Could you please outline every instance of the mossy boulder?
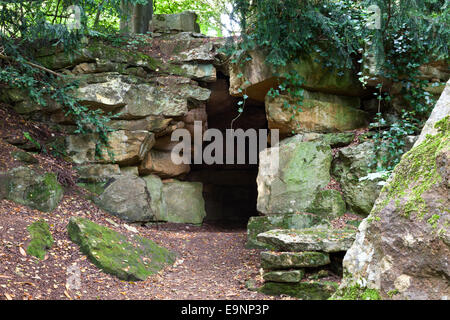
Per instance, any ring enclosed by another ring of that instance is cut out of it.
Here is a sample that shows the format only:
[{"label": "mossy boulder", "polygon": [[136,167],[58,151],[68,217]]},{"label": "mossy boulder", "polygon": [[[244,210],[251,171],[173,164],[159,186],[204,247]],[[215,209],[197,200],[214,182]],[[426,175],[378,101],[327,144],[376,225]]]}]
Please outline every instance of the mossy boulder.
[{"label": "mossy boulder", "polygon": [[317,252],[314,251],[310,252],[261,252],[261,268],[268,270],[277,270],[284,269],[303,268],[308,267],[310,268],[322,266],[326,265],[330,263],[330,259],[329,254],[322,252]]},{"label": "mossy boulder", "polygon": [[267,282],[258,290],[261,292],[268,295],[278,296],[284,294],[282,295],[286,295],[299,298],[303,300],[326,300],[335,292],[337,288],[337,284],[333,282],[327,282],[307,281],[309,282],[291,283]]},{"label": "mossy boulder", "polygon": [[301,281],[304,275],[304,271],[302,270],[290,270],[286,271],[271,271],[267,272],[263,275],[263,279],[268,282],[289,283],[297,283]]},{"label": "mossy boulder", "polygon": [[274,247],[268,244],[257,241],[257,235],[264,232],[274,229],[302,229],[317,226],[323,226],[325,227],[329,225],[329,221],[325,220],[316,215],[291,213],[292,214],[279,214],[264,216],[251,217],[248,222],[247,227],[247,239],[246,248],[258,248],[273,249]]},{"label": "mossy boulder", "polygon": [[52,211],[57,207],[63,196],[64,191],[62,187],[59,183],[55,174],[53,173],[47,173],[41,174],[28,167],[18,167],[0,175],[0,196],[17,203],[22,204],[41,211],[46,212]]},{"label": "mossy boulder", "polygon": [[31,236],[31,240],[27,248],[27,253],[32,256],[36,257],[40,259],[44,259],[47,251],[49,249],[53,246],[54,241],[51,233],[50,232],[48,224],[43,220],[39,220],[31,224],[27,228]]},{"label": "mossy boulder", "polygon": [[450,110],[449,106],[450,88],[448,83],[446,88],[435,108],[416,145],[404,155],[384,187],[369,216],[361,223],[356,240],[345,256],[343,261],[344,277],[341,287],[344,296],[356,286],[360,287],[362,291],[369,289],[376,290],[382,299],[435,300],[449,299],[450,259],[450,213],[449,183],[450,179]]},{"label": "mossy boulder", "polygon": [[350,247],[355,239],[356,229],[350,228],[344,229],[322,228],[310,228],[301,230],[289,229],[277,229],[262,233],[257,236],[257,240],[271,245],[276,247],[276,251],[287,251],[292,252],[315,251],[332,252],[347,251]]},{"label": "mossy boulder", "polygon": [[326,187],[330,180],[330,169],[332,158],[331,147],[319,141],[302,142],[294,139],[287,143],[283,143],[278,147],[267,149],[260,153],[261,163],[270,165],[278,161],[278,168],[273,172],[269,172],[265,167],[260,165],[260,169],[257,177],[258,191],[257,207],[258,211],[264,214],[294,213],[299,212],[308,212],[313,206],[314,200],[322,188]]},{"label": "mossy boulder", "polygon": [[80,246],[80,250],[88,257],[90,261],[105,272],[113,275],[122,280],[131,281],[145,280],[149,276],[158,272],[165,267],[174,263],[176,255],[165,248],[159,246],[151,240],[135,235],[129,239],[124,235],[86,219],[82,218],[72,217],[69,222],[68,227],[68,233],[71,240]]}]

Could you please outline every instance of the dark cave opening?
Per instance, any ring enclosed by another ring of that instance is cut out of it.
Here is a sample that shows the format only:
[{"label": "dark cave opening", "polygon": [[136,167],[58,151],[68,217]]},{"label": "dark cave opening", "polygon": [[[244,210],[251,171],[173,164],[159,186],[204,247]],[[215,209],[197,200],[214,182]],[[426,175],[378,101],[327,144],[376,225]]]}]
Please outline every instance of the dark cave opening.
[{"label": "dark cave opening", "polygon": [[[256,180],[258,173],[258,164],[249,164],[249,140],[246,138],[246,159],[245,164],[233,164],[191,165],[191,171],[186,178],[189,181],[203,182],[203,194],[205,201],[206,214],[205,223],[239,227],[245,227],[249,217],[259,215],[256,208],[257,198],[257,185]],[[220,130],[225,140],[226,129],[230,129],[234,118],[233,129],[241,129],[245,130],[252,129],[258,130],[268,128],[264,103],[248,99],[245,103],[244,110],[238,118],[238,102],[243,100],[229,95],[229,82],[227,77],[219,73],[217,82],[208,85],[212,92],[211,97],[206,107],[208,129],[214,128]],[[204,143],[203,150],[208,145]],[[235,144],[235,157],[237,148]]]}]

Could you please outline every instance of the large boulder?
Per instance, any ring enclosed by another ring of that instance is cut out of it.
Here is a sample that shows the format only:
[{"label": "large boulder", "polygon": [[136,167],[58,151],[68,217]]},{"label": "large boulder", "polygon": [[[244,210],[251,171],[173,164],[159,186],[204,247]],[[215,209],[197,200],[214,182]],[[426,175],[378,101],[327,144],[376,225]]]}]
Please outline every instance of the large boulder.
[{"label": "large boulder", "polygon": [[88,257],[90,261],[105,272],[113,275],[122,280],[129,281],[133,281],[146,280],[148,276],[155,274],[167,266],[175,263],[175,254],[148,239],[135,235],[129,239],[126,236],[108,228],[97,224],[84,218],[72,217],[69,222],[68,227],[68,233],[71,240],[80,246],[80,250]]},{"label": "large boulder", "polygon": [[203,190],[203,185],[199,182],[183,182],[175,180],[164,183],[163,188],[163,192],[167,208],[167,221],[177,223],[201,224],[206,215],[205,207],[205,203],[202,192]]},{"label": "large boulder", "polygon": [[356,97],[349,97],[317,92],[313,92],[305,90],[302,102],[302,111],[295,112],[290,108],[286,108],[285,103],[296,106],[296,101],[284,95],[274,98],[268,95],[265,101],[267,117],[270,129],[279,129],[281,135],[289,135],[293,133],[312,132],[338,132],[360,128],[368,124],[368,115],[363,111],[359,109],[360,103],[360,99]]},{"label": "large boulder", "polygon": [[[266,149],[260,153],[261,163],[275,165],[278,160],[278,168],[266,169],[265,165],[261,166],[257,177],[258,191],[257,208],[259,212],[266,215],[271,214],[305,212],[313,212],[324,217],[341,215],[346,209],[340,194],[323,189],[330,183],[330,170],[332,155],[330,146],[320,141],[314,141],[304,142],[300,139],[289,139],[289,141],[273,148]],[[327,198],[327,204],[317,202],[316,199],[322,199]]]},{"label": "large boulder", "polygon": [[382,177],[375,177],[371,179],[367,178],[371,169],[370,166],[374,159],[374,147],[373,142],[365,142],[358,145],[346,147],[339,150],[337,157],[333,160],[332,169],[332,174],[340,184],[345,200],[350,210],[355,213],[367,216],[370,212],[379,194],[382,187]]},{"label": "large boulder", "polygon": [[342,73],[336,70],[330,70],[323,67],[317,56],[313,55],[300,58],[298,62],[290,64],[277,70],[273,68],[270,64],[266,63],[266,54],[261,50],[249,52],[251,60],[242,65],[239,63],[230,65],[230,94],[234,96],[241,96],[243,92],[253,99],[264,102],[266,95],[270,88],[278,86],[280,79],[273,75],[280,74],[294,70],[305,79],[304,88],[311,90],[341,95],[356,96],[362,95],[363,90],[357,76],[351,70],[346,70]]},{"label": "large boulder", "polygon": [[51,212],[57,207],[63,196],[64,190],[57,180],[55,173],[47,173],[41,174],[34,170],[27,167],[17,167],[5,173],[0,173],[0,198],[5,198],[14,202],[25,205],[38,210],[46,212]]},{"label": "large boulder", "polygon": [[378,296],[384,299],[417,299],[430,300],[449,299],[450,289],[449,283],[450,273],[450,235],[448,226],[450,219],[450,199],[448,195],[450,174],[450,135],[449,94],[450,90],[449,85],[433,111],[433,116],[425,127],[416,146],[403,156],[387,183],[383,188],[369,216],[361,223],[356,240],[344,258],[344,279],[336,298],[344,298],[356,290],[358,299],[367,291],[376,292]]},{"label": "large boulder", "polygon": [[155,214],[151,206],[151,196],[148,191],[146,183],[144,180],[138,177],[130,175],[121,175],[110,179],[103,192],[96,200],[96,204],[108,212],[128,222],[146,222],[155,220]]}]

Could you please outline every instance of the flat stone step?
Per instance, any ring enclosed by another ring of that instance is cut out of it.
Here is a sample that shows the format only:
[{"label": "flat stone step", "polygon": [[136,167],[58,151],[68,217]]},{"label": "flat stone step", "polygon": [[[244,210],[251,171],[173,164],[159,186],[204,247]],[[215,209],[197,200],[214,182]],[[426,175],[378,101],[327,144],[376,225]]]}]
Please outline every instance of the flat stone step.
[{"label": "flat stone step", "polygon": [[297,283],[301,281],[304,275],[304,270],[291,270],[287,271],[272,271],[268,272],[263,275],[263,279],[266,281],[269,281],[283,283]]},{"label": "flat stone step", "polygon": [[247,240],[246,247],[250,249],[263,249],[274,250],[273,246],[257,241],[257,235],[274,229],[300,229],[316,227],[329,227],[331,222],[316,215],[311,214],[291,213],[285,214],[277,214],[271,215],[250,217],[247,228]]},{"label": "flat stone step", "polygon": [[261,268],[268,270],[272,270],[287,269],[309,267],[317,267],[329,264],[330,260],[328,253],[318,252],[261,252]]},{"label": "flat stone step", "polygon": [[338,286],[337,283],[331,282],[318,282],[315,281],[311,282],[287,283],[270,282],[266,282],[259,290],[261,292],[268,295],[278,296],[283,294],[299,298],[305,300],[325,300],[329,298],[336,291]]},{"label": "flat stone step", "polygon": [[290,229],[277,229],[262,233],[257,236],[257,240],[275,247],[277,251],[303,252],[304,251],[315,251],[332,252],[347,251],[351,246],[355,239],[357,229],[342,229],[320,228],[309,228],[307,229],[298,230]]}]

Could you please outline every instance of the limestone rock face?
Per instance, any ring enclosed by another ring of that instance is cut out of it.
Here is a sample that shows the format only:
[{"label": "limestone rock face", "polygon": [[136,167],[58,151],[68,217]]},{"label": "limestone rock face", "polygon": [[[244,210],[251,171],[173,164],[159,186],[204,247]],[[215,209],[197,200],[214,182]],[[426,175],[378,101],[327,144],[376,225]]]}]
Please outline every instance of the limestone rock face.
[{"label": "limestone rock face", "polygon": [[372,142],[365,142],[355,146],[345,147],[339,150],[337,156],[332,165],[332,173],[336,178],[340,184],[346,202],[351,210],[356,213],[366,216],[370,213],[382,187],[380,184],[381,178],[359,180],[367,176],[370,169],[369,165],[374,160],[374,147]]},{"label": "limestone rock face", "polygon": [[91,162],[106,163],[115,163],[123,165],[130,165],[138,163],[143,160],[145,156],[155,143],[154,135],[146,131],[131,131],[119,130],[109,133],[109,146],[101,151],[101,157],[96,157],[95,151],[96,149],[97,137],[95,134],[79,135],[71,135],[66,137],[66,149],[73,162],[80,164]]},{"label": "limestone rock face", "polygon": [[450,199],[448,195],[450,174],[450,118],[448,110],[449,85],[446,89],[436,107],[416,146],[403,156],[387,183],[383,188],[369,216],[361,223],[356,240],[344,258],[345,278],[336,297],[345,297],[356,288],[362,292],[369,290],[375,291],[382,299],[448,299],[450,295],[450,287],[448,279],[450,278],[450,250],[449,215]]},{"label": "limestone rock face", "polygon": [[14,202],[25,205],[38,210],[46,212],[51,212],[57,207],[63,196],[63,189],[57,180],[56,175],[52,173],[40,174],[27,167],[19,167],[4,173],[0,173],[0,198],[5,198]]},{"label": "limestone rock face", "polygon": [[128,222],[145,222],[154,220],[154,212],[151,207],[150,198],[145,181],[139,177],[127,175],[113,177],[102,193],[95,202],[102,208],[112,214]]},{"label": "limestone rock face", "polygon": [[158,272],[165,267],[175,262],[175,254],[148,239],[136,235],[129,239],[124,235],[102,226],[83,218],[72,217],[69,222],[68,227],[68,233],[71,240],[80,246],[80,250],[88,257],[90,261],[105,272],[113,275],[122,280],[129,281],[143,281],[149,276]]},{"label": "limestone rock face", "polygon": [[274,129],[279,129],[281,135],[291,135],[292,133],[315,132],[322,132],[324,133],[351,130],[363,127],[368,124],[366,112],[359,110],[360,98],[340,96],[317,92],[312,92],[305,90],[303,100],[302,111],[294,113],[291,110],[284,107],[285,101],[294,106],[296,102],[286,96],[282,96],[275,98],[267,96],[265,100],[267,117],[269,122],[269,128]]},{"label": "limestone rock face", "polygon": [[335,252],[346,251],[350,248],[355,238],[356,230],[352,229],[313,228],[312,228],[298,230],[292,229],[277,229],[262,233],[257,236],[257,240],[275,246],[277,251],[290,251],[294,252],[311,251]]},{"label": "limestone rock face", "polygon": [[88,77],[84,83],[77,89],[77,96],[81,102],[87,105],[105,110],[115,110],[120,113],[120,119],[137,119],[149,116],[165,116],[170,117],[177,116],[181,116],[187,113],[187,100],[182,96],[176,95],[170,91],[150,83],[142,83],[132,77],[122,75],[115,73],[109,74],[98,74]]},{"label": "limestone rock face", "polygon": [[173,180],[173,181],[164,183],[162,191],[164,195],[167,207],[167,220],[171,222],[180,223],[201,224],[206,215],[205,204],[202,193],[203,185],[199,182],[184,182]]},{"label": "limestone rock face", "polygon": [[[291,139],[286,143],[281,143],[279,147],[264,150],[260,154],[261,162],[270,164],[277,162],[275,151],[278,151],[279,163],[278,169],[267,171],[261,165],[257,179],[258,191],[257,207],[258,211],[265,215],[282,213],[311,212],[324,216],[342,214],[345,206],[339,194],[328,194],[328,190],[323,190],[330,181],[330,169],[332,158],[330,146],[320,141],[303,142],[299,139]],[[326,197],[330,202],[325,205],[316,203],[317,197],[322,198]],[[333,201],[339,202],[333,205]]]},{"label": "limestone rock face", "polygon": [[122,172],[118,165],[112,164],[90,164],[88,165],[82,165],[75,168],[77,170],[80,180],[88,182],[103,182],[107,180],[112,176],[118,175]]},{"label": "limestone rock face", "polygon": [[155,150],[151,149],[147,154],[143,161],[139,167],[139,174],[144,175],[155,174],[163,178],[174,177],[190,172],[190,166],[187,164],[182,164],[178,165],[172,162],[171,157],[171,152],[167,152]]},{"label": "limestone rock face", "polygon": [[359,96],[362,92],[361,85],[358,80],[357,76],[349,71],[340,76],[335,70],[331,72],[323,68],[320,62],[316,62],[314,56],[307,57],[303,57],[299,63],[291,64],[279,70],[274,70],[265,62],[266,56],[262,51],[254,51],[250,53],[251,59],[242,69],[238,64],[230,65],[230,95],[237,96],[243,95],[239,89],[243,90],[251,98],[263,102],[269,89],[277,86],[278,79],[274,77],[274,73],[280,74],[294,70],[305,79],[305,88],[311,90],[340,95]]}]

